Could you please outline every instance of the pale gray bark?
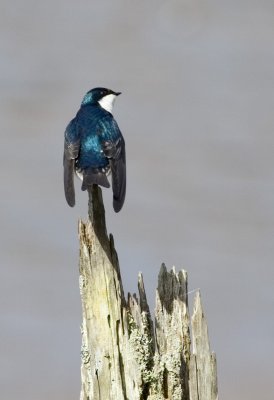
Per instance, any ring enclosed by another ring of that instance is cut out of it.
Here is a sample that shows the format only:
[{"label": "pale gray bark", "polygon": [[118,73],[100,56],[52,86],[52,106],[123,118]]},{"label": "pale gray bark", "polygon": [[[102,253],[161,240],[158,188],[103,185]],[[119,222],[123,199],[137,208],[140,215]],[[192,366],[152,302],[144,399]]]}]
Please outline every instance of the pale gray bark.
[{"label": "pale gray bark", "polygon": [[138,278],[139,296],[129,295],[125,301],[118,260],[112,236],[107,236],[101,190],[94,185],[90,194],[89,219],[87,223],[79,222],[80,254],[80,290],[82,303],[83,321],[82,325],[81,376],[82,383],[80,400],[190,400],[217,400],[216,358],[210,351],[206,324],[202,309],[200,295],[196,296],[192,321],[192,332],[193,354],[191,354],[187,285],[187,275],[185,271],[176,272],[174,267],[169,273],[163,264],[160,270],[156,295],[155,328],[149,311],[142,274]]},{"label": "pale gray bark", "polygon": [[217,387],[217,374],[216,357],[215,353],[211,353],[209,344],[208,329],[201,302],[200,292],[197,292],[195,297],[193,314],[191,320],[193,348],[193,354],[191,354],[190,365],[190,400],[215,400],[218,398]]}]

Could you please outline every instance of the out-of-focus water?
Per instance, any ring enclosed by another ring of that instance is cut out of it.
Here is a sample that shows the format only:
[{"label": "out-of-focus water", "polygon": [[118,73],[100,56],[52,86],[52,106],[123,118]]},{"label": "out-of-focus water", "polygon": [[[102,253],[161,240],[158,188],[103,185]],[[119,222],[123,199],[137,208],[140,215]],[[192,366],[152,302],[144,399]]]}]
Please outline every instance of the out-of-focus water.
[{"label": "out-of-focus water", "polygon": [[0,3],[0,32],[1,191],[0,318],[0,377],[1,399],[14,400],[78,398],[80,385],[80,304],[78,286],[78,259],[77,219],[87,215],[87,196],[78,189],[76,206],[72,211],[65,203],[62,184],[63,129],[77,111],[82,97],[90,88],[100,85],[124,92],[116,102],[114,113],[126,140],[128,165],[128,189],[125,207],[117,216],[112,212],[110,191],[104,191],[109,231],[114,232],[126,291],[135,291],[138,271],[143,270],[149,300],[153,304],[160,262],[188,269],[190,290],[200,287],[208,321],[212,348],[217,354],[220,399],[267,399],[274,390],[273,376],[274,362],[274,267],[274,162],[273,108],[274,98],[274,4],[270,1],[240,1],[188,0],[139,2],[115,1],[39,1],[27,0]]}]

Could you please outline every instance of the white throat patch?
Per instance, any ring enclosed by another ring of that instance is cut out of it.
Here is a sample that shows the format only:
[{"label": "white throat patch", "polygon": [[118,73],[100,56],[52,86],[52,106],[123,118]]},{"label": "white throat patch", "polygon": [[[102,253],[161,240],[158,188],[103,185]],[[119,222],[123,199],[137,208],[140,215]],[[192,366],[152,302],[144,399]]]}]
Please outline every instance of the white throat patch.
[{"label": "white throat patch", "polygon": [[117,95],[111,94],[105,96],[100,100],[98,102],[102,108],[103,108],[107,111],[111,113],[112,113],[113,106]]}]

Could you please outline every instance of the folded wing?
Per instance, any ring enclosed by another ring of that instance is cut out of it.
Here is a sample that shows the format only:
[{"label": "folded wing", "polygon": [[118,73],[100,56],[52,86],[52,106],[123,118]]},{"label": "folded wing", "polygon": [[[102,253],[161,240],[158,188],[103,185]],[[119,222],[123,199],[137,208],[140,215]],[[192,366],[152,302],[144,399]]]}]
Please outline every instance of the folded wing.
[{"label": "folded wing", "polygon": [[109,159],[112,176],[113,204],[114,212],[119,212],[121,209],[124,203],[126,192],[126,160],[125,143],[122,135],[114,142],[110,141],[105,141],[103,144],[104,153]]},{"label": "folded wing", "polygon": [[74,181],[75,163],[75,159],[78,157],[80,145],[80,140],[77,134],[77,129],[76,124],[73,119],[69,124],[65,131],[64,150],[63,161],[64,173],[63,177],[64,181],[64,189],[66,200],[69,206],[73,207],[75,204],[75,196]]}]

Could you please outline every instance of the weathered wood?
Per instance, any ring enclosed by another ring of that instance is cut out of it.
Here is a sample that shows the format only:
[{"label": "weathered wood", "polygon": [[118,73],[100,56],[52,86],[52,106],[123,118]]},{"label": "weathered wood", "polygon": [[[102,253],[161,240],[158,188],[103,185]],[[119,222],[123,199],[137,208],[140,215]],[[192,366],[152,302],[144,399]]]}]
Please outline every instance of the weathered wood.
[{"label": "weathered wood", "polygon": [[218,398],[217,385],[217,374],[216,357],[214,353],[211,353],[209,344],[208,329],[203,310],[201,300],[200,292],[198,291],[195,297],[193,314],[191,320],[192,331],[193,353],[190,360],[190,400],[215,400]]},{"label": "weathered wood", "polygon": [[89,211],[89,219],[87,223],[79,222],[80,254],[80,289],[83,319],[81,330],[82,334],[81,367],[81,400],[195,400],[215,400],[217,395],[216,359],[210,352],[206,325],[199,295],[196,297],[193,318],[192,316],[193,354],[191,354],[187,284],[187,273],[183,271],[176,272],[174,267],[169,273],[163,263],[160,270],[156,295],[155,328],[148,306],[142,274],[138,278],[138,286],[139,296],[129,294],[127,301],[125,300],[117,255],[114,246],[113,236],[107,237],[104,209],[100,187],[94,186],[90,192]]},{"label": "weathered wood", "polygon": [[175,400],[188,399],[188,369],[187,367],[190,355],[189,318],[187,304],[187,275],[185,271],[181,271],[177,274],[174,267],[169,273],[164,264],[161,267],[158,279],[158,287],[156,292],[155,327],[157,353],[155,355],[155,370],[158,371],[157,382],[157,389],[155,393],[158,397],[161,392],[163,395],[162,399],[173,399]]},{"label": "weathered wood", "polygon": [[82,382],[81,399],[126,399],[124,359],[122,352],[124,348],[124,325],[127,319],[124,297],[120,281],[119,265],[114,246],[112,237],[108,238],[106,232],[104,210],[102,200],[101,190],[95,186],[90,197],[90,219],[87,224],[79,222],[80,251],[80,290],[82,302],[83,321],[82,326],[82,348],[81,352],[82,360],[81,372]]}]

